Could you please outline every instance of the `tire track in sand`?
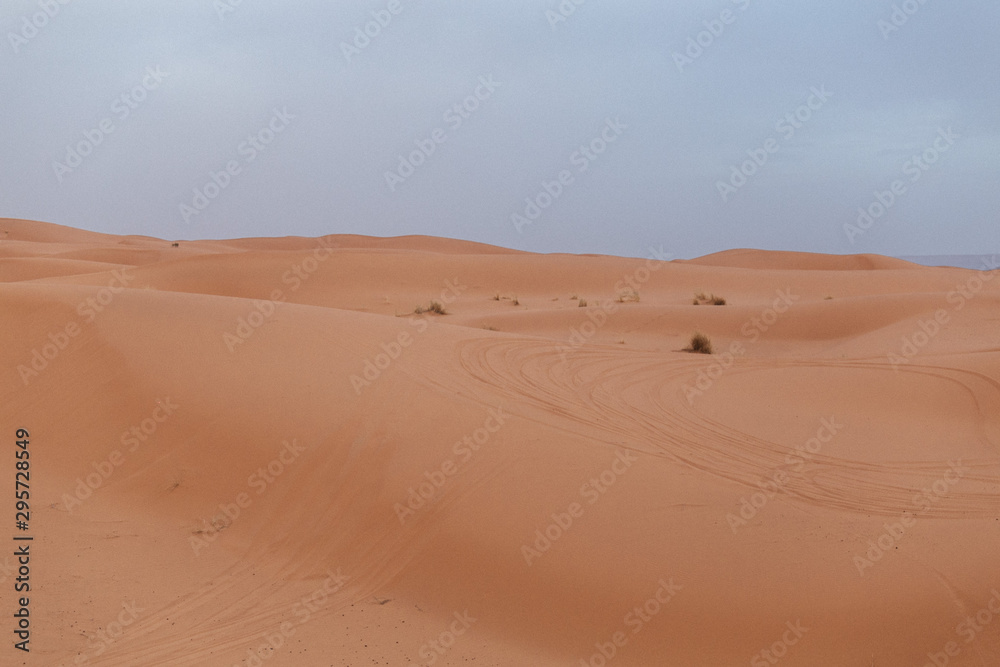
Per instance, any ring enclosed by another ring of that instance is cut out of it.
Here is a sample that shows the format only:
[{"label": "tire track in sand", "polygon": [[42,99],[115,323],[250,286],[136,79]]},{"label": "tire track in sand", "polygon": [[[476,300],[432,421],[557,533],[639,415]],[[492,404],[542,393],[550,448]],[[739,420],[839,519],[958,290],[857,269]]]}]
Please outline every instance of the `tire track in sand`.
[{"label": "tire track in sand", "polygon": [[[757,482],[791,466],[784,462],[790,447],[751,435],[698,414],[684,399],[681,388],[704,364],[700,361],[594,345],[582,348],[563,360],[550,340],[481,338],[465,341],[457,347],[461,363],[471,380],[511,400],[534,407],[603,434],[607,440],[638,442],[637,450],[681,462],[700,471],[756,489]],[[914,492],[935,482],[950,465],[947,459],[877,463],[825,455],[815,455],[802,472],[791,475],[782,491],[789,496],[813,505],[861,513],[894,516],[911,509]],[[968,470],[960,486],[924,515],[945,518],[991,518],[1000,514],[1000,478],[997,459],[963,460]],[[900,368],[900,372],[922,374],[954,385],[975,403],[978,413],[976,427],[980,440],[996,450],[996,441],[991,439],[988,415],[1000,414],[1000,383],[984,375],[970,371],[925,365]],[[889,364],[863,361],[790,361],[739,359],[727,374],[750,373],[787,367],[894,372]]]}]

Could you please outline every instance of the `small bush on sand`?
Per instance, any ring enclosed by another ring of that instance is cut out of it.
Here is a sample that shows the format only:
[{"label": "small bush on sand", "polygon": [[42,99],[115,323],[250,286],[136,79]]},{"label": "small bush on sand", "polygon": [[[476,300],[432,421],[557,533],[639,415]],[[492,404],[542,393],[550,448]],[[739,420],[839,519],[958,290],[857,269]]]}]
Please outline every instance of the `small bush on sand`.
[{"label": "small bush on sand", "polygon": [[640,302],[640,296],[638,291],[633,288],[630,288],[619,293],[617,300],[619,303],[634,302]]},{"label": "small bush on sand", "polygon": [[712,354],[712,344],[709,338],[705,335],[697,331],[692,337],[690,342],[690,346],[686,351],[703,354]]},{"label": "small bush on sand", "polygon": [[588,303],[586,299],[579,299],[578,303],[578,307],[587,307]]},{"label": "small bush on sand", "polygon": [[432,313],[440,315],[446,315],[447,311],[441,303],[436,301],[431,301],[429,306],[425,307],[419,304],[414,310],[414,314]]},{"label": "small bush on sand", "polygon": [[693,301],[693,305],[711,305],[722,306],[727,304],[726,299],[722,297],[717,296],[714,294],[706,295],[703,291],[695,294]]}]

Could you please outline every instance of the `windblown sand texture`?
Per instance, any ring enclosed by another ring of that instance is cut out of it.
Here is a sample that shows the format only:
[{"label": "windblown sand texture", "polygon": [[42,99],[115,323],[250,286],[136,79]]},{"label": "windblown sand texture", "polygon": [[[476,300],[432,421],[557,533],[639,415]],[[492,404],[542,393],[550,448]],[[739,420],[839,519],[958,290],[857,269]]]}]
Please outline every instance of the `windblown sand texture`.
[{"label": "windblown sand texture", "polygon": [[[1000,273],[927,267],[878,256],[835,256],[741,250],[685,261],[523,253],[470,242],[418,236],[384,239],[348,235],[180,242],[100,234],[36,222],[0,222],[0,358],[5,471],[0,487],[13,515],[14,432],[21,427],[32,434],[32,652],[3,649],[2,664],[124,666],[590,665],[715,667],[744,665],[920,667],[943,658],[954,666],[1000,666],[1000,493]],[[683,352],[695,330],[712,338],[713,356]],[[726,297],[727,306],[691,305],[697,291]],[[13,595],[9,573],[1,597],[10,627]],[[413,312],[440,301],[447,315]]]}]

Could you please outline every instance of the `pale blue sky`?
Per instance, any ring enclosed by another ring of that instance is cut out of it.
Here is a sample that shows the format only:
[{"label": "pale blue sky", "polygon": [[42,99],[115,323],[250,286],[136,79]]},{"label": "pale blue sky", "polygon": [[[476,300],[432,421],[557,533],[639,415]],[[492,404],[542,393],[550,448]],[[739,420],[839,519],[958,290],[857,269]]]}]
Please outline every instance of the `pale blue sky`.
[{"label": "pale blue sky", "polygon": [[[0,137],[0,216],[38,219],[101,231],[181,238],[359,233],[375,235],[428,234],[477,240],[526,250],[644,255],[651,244],[683,258],[735,247],[904,255],[981,253],[1000,250],[997,215],[1000,210],[1000,4],[984,1],[714,1],[588,0],[563,17],[558,0],[301,2],[185,0],[126,2],[14,0],[0,8]],[[886,212],[852,231],[861,207],[877,212]],[[424,147],[415,167],[399,161]]]}]

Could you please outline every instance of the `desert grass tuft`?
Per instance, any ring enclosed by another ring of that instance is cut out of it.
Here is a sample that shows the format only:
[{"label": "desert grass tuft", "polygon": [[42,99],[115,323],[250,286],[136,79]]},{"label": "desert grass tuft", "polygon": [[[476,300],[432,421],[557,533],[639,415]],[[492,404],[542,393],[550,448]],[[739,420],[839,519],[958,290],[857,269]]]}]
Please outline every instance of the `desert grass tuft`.
[{"label": "desert grass tuft", "polygon": [[713,293],[707,296],[704,292],[699,292],[694,295],[693,305],[710,305],[723,306],[727,304],[727,302],[725,298],[717,296]]},{"label": "desert grass tuft", "polygon": [[697,331],[692,337],[690,343],[690,347],[685,350],[694,353],[707,354],[711,355],[713,353],[711,340],[705,335]]},{"label": "desert grass tuft", "polygon": [[412,311],[417,314],[431,313],[441,315],[446,315],[448,314],[444,306],[439,301],[431,301],[429,306],[426,307],[419,305]]},{"label": "desert grass tuft", "polygon": [[619,293],[617,299],[618,303],[635,302],[640,302],[640,297],[639,293],[635,288],[630,288]]}]

